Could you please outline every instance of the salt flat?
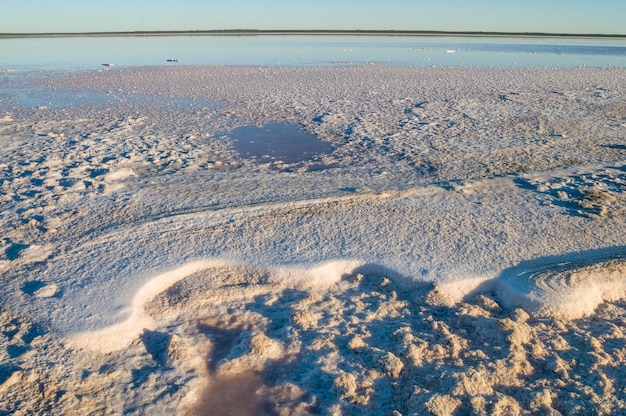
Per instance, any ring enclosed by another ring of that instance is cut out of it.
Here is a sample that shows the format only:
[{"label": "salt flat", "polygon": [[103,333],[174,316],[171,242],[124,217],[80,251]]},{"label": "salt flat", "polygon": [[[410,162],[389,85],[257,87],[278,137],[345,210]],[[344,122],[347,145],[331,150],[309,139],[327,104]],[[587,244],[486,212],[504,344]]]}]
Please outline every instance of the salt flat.
[{"label": "salt flat", "polygon": [[[511,70],[385,67],[371,65],[340,68],[216,67],[143,67],[74,72],[6,73],[0,97],[1,274],[0,402],[5,413],[106,414],[449,414],[616,414],[626,406],[619,380],[624,376],[626,271],[626,87],[623,69]],[[230,132],[249,132],[278,125],[296,127],[320,141],[300,158],[265,146],[249,146],[259,155],[247,156]]]}]

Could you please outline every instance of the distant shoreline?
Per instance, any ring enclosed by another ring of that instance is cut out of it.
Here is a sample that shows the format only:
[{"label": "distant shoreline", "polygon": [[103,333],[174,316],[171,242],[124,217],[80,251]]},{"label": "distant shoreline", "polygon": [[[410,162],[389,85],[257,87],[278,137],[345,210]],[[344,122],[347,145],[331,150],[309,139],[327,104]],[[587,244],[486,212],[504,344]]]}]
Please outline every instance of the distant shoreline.
[{"label": "distant shoreline", "polygon": [[201,36],[224,35],[345,35],[380,36],[452,36],[475,37],[518,37],[551,38],[626,39],[626,34],[582,34],[527,32],[491,32],[469,31],[465,32],[443,31],[416,31],[394,30],[263,30],[244,29],[240,30],[200,30],[178,31],[136,31],[114,32],[88,32],[66,33],[0,33],[0,38],[28,38],[51,37],[103,37],[126,36]]}]

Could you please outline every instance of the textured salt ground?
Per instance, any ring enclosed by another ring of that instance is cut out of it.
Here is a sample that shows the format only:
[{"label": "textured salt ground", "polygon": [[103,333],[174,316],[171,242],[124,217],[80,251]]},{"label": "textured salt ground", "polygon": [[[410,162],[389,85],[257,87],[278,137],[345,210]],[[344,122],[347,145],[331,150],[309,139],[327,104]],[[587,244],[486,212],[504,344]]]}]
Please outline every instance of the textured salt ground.
[{"label": "textured salt ground", "polygon": [[[625,233],[624,70],[510,71],[391,68],[370,66],[361,68],[141,68],[90,73],[7,75],[6,80],[17,90],[47,91],[44,102],[23,105],[11,92],[0,95],[2,259],[2,359],[0,397],[6,412],[170,414],[180,412],[224,414],[241,411],[294,414],[423,414],[513,414],[518,413],[609,414],[623,411],[623,284]],[[239,157],[227,134],[237,127],[287,121],[317,136],[335,149],[313,161],[254,163]],[[159,286],[142,293],[149,280],[198,261],[219,263]],[[130,319],[134,313],[143,318],[95,346],[75,341]],[[246,394],[250,409],[225,409],[218,397]],[[325,274],[310,278],[314,266],[335,259]],[[107,97],[101,101],[71,100],[72,93]]]},{"label": "textured salt ground", "polygon": [[626,405],[619,381],[624,375],[623,356],[626,346],[623,332],[624,302],[605,302],[593,318],[571,321],[549,318],[533,318],[521,309],[502,308],[493,293],[479,294],[452,307],[439,305],[430,286],[408,293],[383,276],[355,274],[346,276],[326,290],[276,290],[263,283],[271,272],[238,266],[222,266],[198,272],[157,296],[146,305],[147,313],[161,322],[160,326],[144,331],[125,349],[104,355],[70,347],[56,334],[5,311],[3,333],[11,364],[3,365],[2,393],[9,411],[86,413],[166,414],[179,411],[189,414],[394,414],[530,414],[616,414]]}]

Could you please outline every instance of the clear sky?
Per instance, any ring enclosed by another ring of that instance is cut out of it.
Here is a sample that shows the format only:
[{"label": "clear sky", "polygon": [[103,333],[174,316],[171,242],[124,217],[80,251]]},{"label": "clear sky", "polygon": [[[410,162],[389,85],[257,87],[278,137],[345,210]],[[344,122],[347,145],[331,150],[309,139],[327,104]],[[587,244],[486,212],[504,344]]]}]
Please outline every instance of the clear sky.
[{"label": "clear sky", "polygon": [[0,33],[74,32],[229,29],[321,29],[483,31],[626,34],[626,0],[376,0],[131,0],[0,0]]}]

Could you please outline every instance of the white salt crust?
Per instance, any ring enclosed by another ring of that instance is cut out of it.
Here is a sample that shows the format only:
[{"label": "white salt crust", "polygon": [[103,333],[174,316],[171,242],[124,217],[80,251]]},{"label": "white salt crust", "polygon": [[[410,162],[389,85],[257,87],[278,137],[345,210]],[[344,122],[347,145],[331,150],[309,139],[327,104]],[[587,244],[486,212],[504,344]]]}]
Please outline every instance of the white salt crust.
[{"label": "white salt crust", "polygon": [[[158,414],[417,414],[615,414],[624,411],[626,397],[618,385],[623,372],[626,277],[626,226],[625,69],[513,70],[369,67],[345,68],[153,67],[69,73],[5,74],[7,90],[0,97],[0,196],[2,307],[0,311],[0,411],[69,414],[101,413]],[[296,163],[262,162],[240,157],[227,134],[236,127],[289,122],[331,144],[334,150]],[[36,98],[22,103],[17,89]]]}]

